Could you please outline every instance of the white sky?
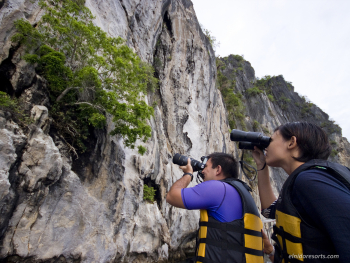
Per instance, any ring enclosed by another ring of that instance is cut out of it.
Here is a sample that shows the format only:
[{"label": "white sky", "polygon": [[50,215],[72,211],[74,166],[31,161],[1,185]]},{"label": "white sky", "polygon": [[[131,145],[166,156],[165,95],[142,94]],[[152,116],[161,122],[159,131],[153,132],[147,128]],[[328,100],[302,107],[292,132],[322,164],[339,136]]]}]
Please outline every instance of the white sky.
[{"label": "white sky", "polygon": [[350,140],[350,122],[349,118],[350,108],[350,82],[347,78],[350,72],[350,0],[219,0],[215,1],[205,0],[192,0],[198,20],[221,44],[216,51],[216,55],[225,56],[232,54],[244,55],[244,58],[252,64],[257,77],[262,77],[266,75],[283,75],[286,81],[292,82],[296,92],[305,96],[328,114],[343,129],[343,136]]}]

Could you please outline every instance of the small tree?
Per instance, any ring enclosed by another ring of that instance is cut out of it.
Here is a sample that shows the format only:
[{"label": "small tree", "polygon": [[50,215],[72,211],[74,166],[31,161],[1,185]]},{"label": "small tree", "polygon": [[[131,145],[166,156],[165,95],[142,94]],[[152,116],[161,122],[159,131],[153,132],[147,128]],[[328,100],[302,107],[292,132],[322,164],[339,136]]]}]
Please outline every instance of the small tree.
[{"label": "small tree", "polygon": [[[51,111],[57,130],[72,143],[84,148],[82,141],[87,138],[89,125],[100,128],[106,124],[106,113],[110,114],[115,126],[111,134],[120,134],[124,139],[126,146],[133,148],[137,139],[147,140],[151,134],[151,129],[147,121],[153,113],[153,108],[145,104],[144,97],[148,87],[154,88],[157,84],[157,80],[153,76],[153,69],[148,64],[141,62],[140,58],[126,45],[123,39],[110,37],[98,27],[93,24],[93,17],[89,9],[84,6],[85,1],[59,0],[42,1],[38,4],[46,11],[41,20],[35,28],[23,19],[14,22],[18,32],[14,35],[13,40],[27,46],[27,52],[24,58],[28,61],[35,64],[38,72],[45,77],[48,82],[52,107]],[[138,149],[144,152],[144,147]]]},{"label": "small tree", "polygon": [[204,27],[204,26],[200,24],[202,30],[204,34],[208,39],[215,53],[218,47],[220,47],[220,42],[217,41],[216,37],[212,35],[212,32],[205,28]]}]

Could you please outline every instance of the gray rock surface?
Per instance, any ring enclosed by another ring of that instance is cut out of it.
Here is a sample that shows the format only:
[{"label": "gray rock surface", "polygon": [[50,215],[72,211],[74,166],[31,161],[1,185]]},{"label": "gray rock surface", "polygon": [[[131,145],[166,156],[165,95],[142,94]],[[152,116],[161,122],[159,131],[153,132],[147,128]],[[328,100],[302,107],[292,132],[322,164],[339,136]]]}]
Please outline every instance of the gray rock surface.
[{"label": "gray rock surface", "polygon": [[[18,132],[19,127],[15,124],[10,122],[6,123],[6,119],[0,116],[0,122],[2,122],[2,126],[0,130],[0,200],[2,200],[5,196],[9,194],[10,188],[10,184],[9,180],[10,170],[13,166],[18,156],[16,152],[20,151],[23,147],[26,141],[26,137],[22,133]],[[5,124],[7,127],[8,129],[5,128]]]},{"label": "gray rock surface", "polygon": [[[2,65],[10,65],[12,70],[8,77],[8,89],[19,95],[27,103],[34,121],[27,136],[27,142],[21,156],[12,155],[3,165],[5,178],[13,162],[17,164],[13,174],[15,179],[12,185],[8,179],[2,184],[8,193],[13,191],[12,206],[7,206],[6,221],[2,225],[2,244],[0,256],[9,260],[30,261],[62,258],[66,261],[97,262],[159,262],[184,258],[187,253],[194,253],[194,238],[198,225],[199,211],[188,211],[172,207],[166,203],[165,197],[172,184],[182,176],[181,170],[172,163],[172,156],[178,152],[198,159],[203,155],[216,151],[234,152],[234,145],[230,143],[224,105],[220,93],[215,87],[216,66],[214,52],[200,29],[191,1],[85,1],[96,17],[96,24],[112,36],[120,36],[126,39],[128,45],[133,48],[143,60],[153,64],[160,82],[160,89],[147,95],[148,103],[154,105],[155,113],[150,122],[153,137],[146,143],[137,142],[148,149],[143,157],[134,150],[124,148],[122,140],[108,135],[113,125],[109,123],[106,131],[96,131],[88,152],[72,162],[60,139],[47,134],[47,111],[44,107],[33,103],[45,104],[45,83],[27,64],[18,58],[22,51],[20,47],[11,47],[10,36],[14,32],[12,23],[17,18],[27,18],[32,24],[40,18],[40,11],[36,8],[37,2],[16,1],[5,4],[1,10],[1,32],[8,31],[0,36]],[[152,204],[143,200],[143,186],[146,182],[157,190],[156,201]],[[14,146],[9,141],[8,146],[14,153]]]},{"label": "gray rock surface", "polygon": [[63,162],[61,156],[58,149],[55,145],[51,137],[47,135],[45,135],[41,129],[36,129],[33,133],[31,137],[26,146],[25,152],[22,157],[21,164],[18,171],[19,172],[19,176],[23,178],[23,187],[25,191],[32,192],[36,191],[43,184],[47,186],[56,182],[57,182],[62,174],[62,168]]},{"label": "gray rock surface", "polygon": [[40,11],[41,11],[38,7],[38,1],[24,0],[10,0],[12,1],[6,0],[0,10],[0,23],[1,27],[0,36],[0,61],[4,60],[9,56],[9,52],[11,47],[11,43],[10,39],[15,32],[14,22],[18,19],[27,19],[29,22],[34,23],[40,19]]}]

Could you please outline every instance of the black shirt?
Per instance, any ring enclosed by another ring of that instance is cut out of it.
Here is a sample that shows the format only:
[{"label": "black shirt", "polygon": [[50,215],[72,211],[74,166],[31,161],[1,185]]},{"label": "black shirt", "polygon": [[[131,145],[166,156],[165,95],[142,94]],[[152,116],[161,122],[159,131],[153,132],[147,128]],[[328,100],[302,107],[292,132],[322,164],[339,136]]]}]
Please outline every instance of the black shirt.
[{"label": "black shirt", "polygon": [[339,257],[339,262],[350,263],[350,190],[343,184],[325,171],[318,169],[312,169],[300,173],[297,177],[294,184],[292,192],[292,202],[305,222],[317,227],[327,233]]},{"label": "black shirt", "polygon": [[[326,232],[334,247],[337,254],[335,257],[339,257],[339,261],[335,259],[335,262],[350,263],[350,190],[343,184],[325,171],[318,169],[311,169],[300,173],[297,177],[294,184],[291,197],[293,204],[305,222]],[[275,201],[268,209],[263,209],[262,214],[266,217],[275,219]],[[316,260],[304,259],[304,262],[318,262],[321,260]]]}]

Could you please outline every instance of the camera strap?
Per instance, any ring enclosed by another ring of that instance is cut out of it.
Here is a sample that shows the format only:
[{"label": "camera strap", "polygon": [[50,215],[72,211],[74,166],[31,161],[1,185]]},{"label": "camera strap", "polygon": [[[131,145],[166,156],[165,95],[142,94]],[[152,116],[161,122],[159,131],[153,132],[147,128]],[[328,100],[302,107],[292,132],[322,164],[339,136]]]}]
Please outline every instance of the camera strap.
[{"label": "camera strap", "polygon": [[[241,166],[241,169],[246,178],[250,181],[254,181],[256,179],[257,173],[257,169],[251,165],[244,161],[244,150],[242,150],[241,160],[239,162]],[[245,170],[246,170],[250,173],[254,173],[255,174],[253,178],[252,179],[246,174]]]},{"label": "camera strap", "polygon": [[196,180],[197,184],[199,184],[203,182],[203,175],[200,170],[199,172],[198,170]]}]

